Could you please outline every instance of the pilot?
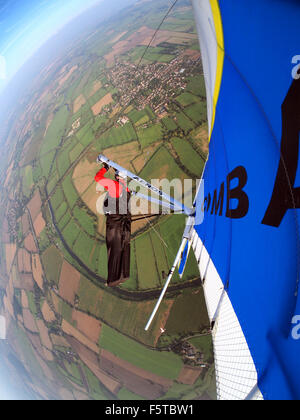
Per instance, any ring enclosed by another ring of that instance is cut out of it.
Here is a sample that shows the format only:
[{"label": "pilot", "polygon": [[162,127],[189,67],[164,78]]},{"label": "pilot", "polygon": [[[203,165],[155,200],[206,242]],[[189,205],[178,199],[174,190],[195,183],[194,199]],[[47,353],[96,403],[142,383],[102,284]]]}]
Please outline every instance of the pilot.
[{"label": "pilot", "polygon": [[131,193],[126,184],[126,174],[115,170],[115,180],[104,177],[110,168],[107,164],[104,164],[102,169],[95,175],[95,181],[104,187],[107,192],[107,196],[104,205],[104,212],[106,216],[106,242],[108,254],[108,271],[107,286],[114,287],[126,281],[130,276],[130,250],[131,228],[132,218],[129,208],[129,204]]}]

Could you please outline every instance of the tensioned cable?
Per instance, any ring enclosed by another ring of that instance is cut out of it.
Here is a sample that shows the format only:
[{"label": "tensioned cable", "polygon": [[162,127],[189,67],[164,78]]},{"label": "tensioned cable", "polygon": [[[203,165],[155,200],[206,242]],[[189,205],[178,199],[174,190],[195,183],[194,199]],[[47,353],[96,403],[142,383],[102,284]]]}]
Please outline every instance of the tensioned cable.
[{"label": "tensioned cable", "polygon": [[[155,31],[143,54],[142,55],[137,65],[137,69],[135,70],[138,70],[141,64],[141,63],[152,44],[157,34],[165,21],[179,0],[175,0],[169,9],[159,25]],[[151,227],[155,232],[158,237],[167,249],[168,247],[168,246],[161,236],[157,231],[154,226],[146,215],[143,214],[144,218],[147,220]]]},{"label": "tensioned cable", "polygon": [[175,6],[179,0],[175,0],[171,7],[170,7],[168,11],[162,20],[160,24],[153,35],[142,56],[137,66],[137,70],[138,69],[142,61],[151,45],[160,29],[163,24]]}]

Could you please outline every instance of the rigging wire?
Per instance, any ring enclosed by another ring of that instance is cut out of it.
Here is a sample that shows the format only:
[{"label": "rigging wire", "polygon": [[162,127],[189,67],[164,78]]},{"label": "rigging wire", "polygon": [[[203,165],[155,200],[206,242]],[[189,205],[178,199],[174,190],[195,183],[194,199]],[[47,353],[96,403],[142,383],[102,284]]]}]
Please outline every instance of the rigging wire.
[{"label": "rigging wire", "polygon": [[144,52],[137,66],[137,70],[151,45],[160,29],[167,18],[179,0],[175,0],[164,17],[153,35]]},{"label": "rigging wire", "polygon": [[[155,31],[151,39],[145,49],[138,63],[136,68],[136,72],[138,72],[142,62],[158,33],[165,21],[167,19],[174,8],[180,0],[175,0],[170,7],[167,12],[164,16],[159,25]],[[165,248],[168,248],[168,246],[161,236],[157,231],[154,226],[146,215],[143,214],[144,218],[147,219],[147,220],[151,227],[155,232],[159,239],[164,245]],[[138,94],[137,94],[131,99],[130,103],[125,106],[123,106],[119,113],[120,116],[124,111],[136,98]],[[111,127],[111,125],[105,129],[104,132],[108,131]],[[200,60],[197,60],[194,65],[195,68],[199,61]]]},{"label": "rigging wire", "polygon": [[[143,60],[155,38],[160,29],[178,2],[180,0],[175,0],[165,15],[157,28],[154,33],[152,37],[140,59],[138,63],[136,71],[138,71]],[[144,217],[150,225],[151,227],[154,231],[165,248],[168,248],[168,246],[162,237],[155,228],[151,221],[147,216],[148,215],[143,214]]]}]

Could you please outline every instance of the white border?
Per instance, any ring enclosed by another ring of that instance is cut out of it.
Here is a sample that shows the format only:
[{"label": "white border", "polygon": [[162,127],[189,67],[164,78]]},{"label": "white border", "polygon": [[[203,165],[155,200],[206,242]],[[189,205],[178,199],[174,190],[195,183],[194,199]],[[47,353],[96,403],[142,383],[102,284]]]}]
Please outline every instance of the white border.
[{"label": "white border", "polygon": [[205,280],[203,286],[210,322],[214,324],[212,334],[213,338],[215,362],[217,389],[217,396],[219,400],[238,400],[255,399],[262,400],[263,397],[257,386],[258,377],[256,369],[245,337],[228,295],[214,264],[197,233],[194,228],[192,235],[192,245],[199,267],[201,279]]}]

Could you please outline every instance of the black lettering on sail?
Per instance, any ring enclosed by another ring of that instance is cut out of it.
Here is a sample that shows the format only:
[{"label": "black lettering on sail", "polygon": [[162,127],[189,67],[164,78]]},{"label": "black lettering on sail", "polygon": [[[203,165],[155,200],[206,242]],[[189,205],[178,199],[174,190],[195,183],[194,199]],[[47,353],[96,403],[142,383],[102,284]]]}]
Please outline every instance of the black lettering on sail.
[{"label": "black lettering on sail", "polygon": [[[232,171],[227,177],[227,206],[226,217],[234,219],[244,218],[247,214],[249,209],[249,199],[247,195],[243,189],[247,184],[248,176],[246,170],[243,166],[239,166]],[[230,201],[235,198],[238,202],[237,208],[233,209],[230,208]],[[231,189],[230,186],[231,181],[236,178],[237,178],[239,182],[236,188]]]},{"label": "black lettering on sail", "polygon": [[300,188],[294,187],[298,166],[299,144],[300,122],[300,79],[295,79],[292,84],[290,89],[282,105],[282,128],[281,155],[273,192],[269,205],[262,222],[263,224],[275,227],[279,227],[287,211],[293,208],[300,208]]},{"label": "black lettering on sail", "polygon": [[216,216],[219,210],[219,216],[222,216],[223,211],[224,193],[224,183],[222,183],[220,189],[220,191],[219,196],[217,190],[214,191],[213,201],[212,205],[211,214],[213,214],[213,212]]}]

